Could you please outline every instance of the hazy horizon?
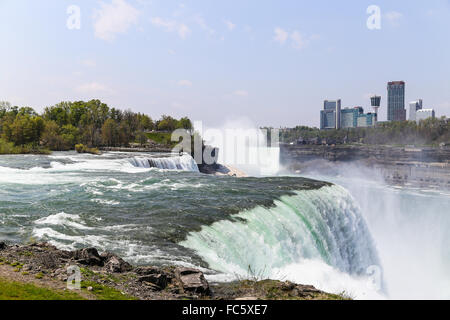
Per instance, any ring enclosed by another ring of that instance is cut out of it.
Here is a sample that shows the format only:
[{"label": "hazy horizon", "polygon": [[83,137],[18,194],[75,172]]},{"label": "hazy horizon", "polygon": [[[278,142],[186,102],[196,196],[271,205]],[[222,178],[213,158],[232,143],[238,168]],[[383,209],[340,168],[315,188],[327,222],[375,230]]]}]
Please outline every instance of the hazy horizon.
[{"label": "hazy horizon", "polygon": [[[167,113],[176,117],[188,116],[193,120],[202,120],[208,126],[222,125],[226,119],[245,118],[259,126],[290,127],[298,125],[319,126],[319,113],[325,99],[342,99],[342,107],[363,106],[368,113],[370,94],[382,95],[381,121],[386,120],[387,81],[406,80],[406,103],[420,98],[424,100],[424,108],[434,108],[438,117],[450,114],[450,44],[447,40],[450,27],[450,0],[418,1],[349,1],[342,3],[323,1],[312,3],[293,1],[152,1],[136,0],[72,1],[24,1],[0,0],[0,33],[6,48],[1,51],[0,98],[15,105],[33,107],[38,111],[62,101],[100,99],[112,107],[147,113],[155,118]],[[369,30],[365,24],[370,15],[365,11],[373,3],[381,8],[381,30]],[[80,10],[80,28],[75,24],[73,4]]]}]

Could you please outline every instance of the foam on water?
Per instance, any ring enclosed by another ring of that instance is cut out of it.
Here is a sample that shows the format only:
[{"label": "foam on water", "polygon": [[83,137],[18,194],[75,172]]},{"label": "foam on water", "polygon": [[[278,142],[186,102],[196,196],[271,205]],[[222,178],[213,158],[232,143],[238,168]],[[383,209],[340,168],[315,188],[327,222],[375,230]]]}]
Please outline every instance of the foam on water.
[{"label": "foam on water", "polygon": [[[88,173],[91,172],[112,172],[135,173],[144,172],[152,170],[173,170],[199,172],[198,167],[193,158],[189,155],[185,155],[165,158],[139,157],[135,157],[115,159],[110,159],[107,157],[94,157],[58,156],[50,156],[49,158],[55,160],[50,162],[48,167],[35,167],[28,169],[15,168],[0,166],[0,183],[37,185],[44,184],[54,184],[59,185],[69,183],[82,183],[86,182],[86,177],[80,176],[80,172]],[[63,160],[69,160],[73,163],[60,162]],[[58,173],[65,173],[63,176]]]},{"label": "foam on water", "polygon": [[270,208],[260,206],[234,216],[234,221],[225,220],[203,227],[201,231],[190,233],[185,241],[179,244],[195,251],[212,269],[231,276],[248,277],[256,276],[263,278],[287,279],[293,281],[312,284],[323,290],[338,293],[344,291],[357,298],[380,297],[383,296],[367,286],[369,279],[367,272],[369,267],[380,264],[372,239],[358,208],[353,199],[346,190],[338,186],[329,186],[318,190],[298,191],[295,196],[283,196]]}]

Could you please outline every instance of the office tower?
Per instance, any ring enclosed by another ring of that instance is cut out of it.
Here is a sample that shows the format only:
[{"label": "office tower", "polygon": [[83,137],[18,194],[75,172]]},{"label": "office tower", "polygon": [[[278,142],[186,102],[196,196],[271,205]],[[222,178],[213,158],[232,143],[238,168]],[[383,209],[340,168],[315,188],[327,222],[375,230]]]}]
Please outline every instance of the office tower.
[{"label": "office tower", "polygon": [[343,108],[341,111],[341,128],[355,128],[357,127],[358,119],[359,115],[363,114],[363,112],[364,112],[362,107],[356,107],[352,108]]},{"label": "office tower", "polygon": [[339,129],[341,122],[341,100],[332,100],[334,101],[326,100],[324,102],[324,107],[320,114],[320,129]]},{"label": "office tower", "polygon": [[387,87],[388,91],[388,114],[387,121],[406,121],[405,96],[405,81],[392,81],[394,82],[389,82]]}]

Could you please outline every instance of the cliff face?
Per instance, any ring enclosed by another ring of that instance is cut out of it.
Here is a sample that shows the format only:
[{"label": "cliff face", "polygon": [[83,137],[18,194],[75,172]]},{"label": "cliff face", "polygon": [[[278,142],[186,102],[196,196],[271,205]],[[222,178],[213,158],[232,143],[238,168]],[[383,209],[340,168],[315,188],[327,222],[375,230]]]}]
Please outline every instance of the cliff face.
[{"label": "cliff face", "polygon": [[387,163],[392,162],[411,162],[434,163],[450,163],[450,147],[436,148],[427,147],[425,148],[382,146],[360,145],[362,146],[350,145],[340,145],[336,146],[320,145],[289,145],[283,144],[281,147],[281,159],[283,163],[288,163],[292,161],[301,161],[317,159],[319,158],[331,161],[348,161],[367,160]]},{"label": "cliff face", "polygon": [[[411,183],[420,186],[429,186],[450,188],[450,147],[436,148],[429,147],[425,148],[360,145],[362,146],[348,145],[331,146],[321,145],[281,145],[281,161],[284,166],[294,170],[299,170],[303,172],[325,170],[331,167],[325,163],[351,163],[372,168],[380,172],[387,182],[397,184]],[[316,160],[325,160],[320,163]]]}]

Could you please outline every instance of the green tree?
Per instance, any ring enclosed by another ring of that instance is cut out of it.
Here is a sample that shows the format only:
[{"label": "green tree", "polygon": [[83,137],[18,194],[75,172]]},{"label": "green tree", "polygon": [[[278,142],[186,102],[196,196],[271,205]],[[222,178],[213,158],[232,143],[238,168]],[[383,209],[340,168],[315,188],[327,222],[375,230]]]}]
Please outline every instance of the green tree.
[{"label": "green tree", "polygon": [[119,129],[117,124],[115,120],[111,119],[107,119],[104,123],[101,130],[102,139],[103,143],[107,145],[108,146],[114,146],[118,143],[119,139]]}]

